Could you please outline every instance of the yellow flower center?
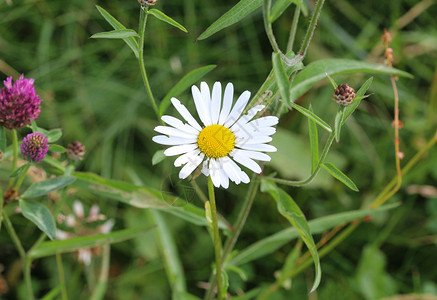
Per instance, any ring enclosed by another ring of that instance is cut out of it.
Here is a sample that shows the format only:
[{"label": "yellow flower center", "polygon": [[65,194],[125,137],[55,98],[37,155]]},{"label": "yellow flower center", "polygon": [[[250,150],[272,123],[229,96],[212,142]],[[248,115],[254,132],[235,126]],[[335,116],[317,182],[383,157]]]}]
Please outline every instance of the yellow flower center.
[{"label": "yellow flower center", "polygon": [[201,131],[199,135],[197,140],[200,151],[204,153],[208,157],[217,158],[226,156],[234,148],[235,144],[235,137],[233,133],[227,128],[221,125],[214,124],[206,127]]}]

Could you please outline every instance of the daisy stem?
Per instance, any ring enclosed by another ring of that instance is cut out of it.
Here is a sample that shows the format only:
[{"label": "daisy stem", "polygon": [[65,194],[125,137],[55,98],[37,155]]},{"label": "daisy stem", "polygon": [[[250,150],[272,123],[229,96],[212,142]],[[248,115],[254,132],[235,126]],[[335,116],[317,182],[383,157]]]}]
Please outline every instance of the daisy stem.
[{"label": "daisy stem", "polygon": [[222,279],[221,272],[222,268],[221,259],[221,242],[219,232],[217,217],[217,212],[214,191],[214,186],[211,178],[209,175],[208,180],[208,185],[209,199],[211,206],[211,213],[213,232],[213,239],[215,251],[216,268],[217,288],[217,298],[220,300],[222,299]]},{"label": "daisy stem", "polygon": [[[17,133],[15,129],[12,129],[11,131],[12,137],[13,155],[13,159],[11,173],[12,174],[15,170],[17,166],[18,152],[18,142]],[[15,178],[11,178],[9,182],[9,184],[8,188],[11,188],[14,183]]]},{"label": "daisy stem", "polygon": [[287,46],[287,53],[293,50],[293,47],[295,39],[297,28],[298,23],[300,15],[300,6],[296,6],[294,15],[291,27],[290,32],[289,38]]},{"label": "daisy stem", "polygon": [[139,49],[139,56],[138,60],[143,81],[150,100],[152,104],[154,110],[159,120],[159,110],[152,92],[148,79],[144,63],[144,51],[145,31],[148,14],[148,8],[145,9],[141,7],[140,12],[140,17],[139,34],[140,38]]},{"label": "daisy stem", "polygon": [[277,43],[273,32],[271,23],[269,19],[270,19],[271,0],[264,0],[263,9],[263,17],[265,30],[271,45],[275,53],[281,53],[281,52]]}]

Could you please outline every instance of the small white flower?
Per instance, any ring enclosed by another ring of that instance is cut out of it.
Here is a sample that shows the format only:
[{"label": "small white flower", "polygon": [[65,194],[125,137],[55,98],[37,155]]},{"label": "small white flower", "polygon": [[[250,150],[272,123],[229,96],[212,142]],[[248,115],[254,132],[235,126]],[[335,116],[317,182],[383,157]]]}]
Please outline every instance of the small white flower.
[{"label": "small white flower", "polygon": [[183,166],[178,177],[185,180],[203,161],[202,172],[205,176],[211,176],[214,186],[228,188],[229,184],[229,179],[237,184],[241,182],[246,183],[250,181],[248,176],[236,163],[240,164],[257,173],[261,173],[261,167],[253,160],[270,161],[270,157],[262,152],[273,152],[277,150],[274,146],[266,144],[272,140],[271,136],[276,130],[273,126],[278,123],[278,118],[274,116],[267,116],[252,120],[258,112],[263,109],[264,105],[258,105],[252,108],[245,115],[241,115],[250,99],[250,92],[246,91],[241,94],[232,108],[234,89],[232,83],[227,83],[222,102],[222,88],[220,82],[215,83],[211,92],[206,82],[201,82],[200,91],[196,86],[192,86],[192,93],[198,115],[204,126],[200,126],[184,105],[176,98],[171,99],[172,104],[187,123],[166,114],[161,119],[170,126],[157,126],[154,130],[164,135],[153,136],[153,141],[160,144],[173,146],[164,151],[164,156],[179,156],[173,164],[177,167]]}]

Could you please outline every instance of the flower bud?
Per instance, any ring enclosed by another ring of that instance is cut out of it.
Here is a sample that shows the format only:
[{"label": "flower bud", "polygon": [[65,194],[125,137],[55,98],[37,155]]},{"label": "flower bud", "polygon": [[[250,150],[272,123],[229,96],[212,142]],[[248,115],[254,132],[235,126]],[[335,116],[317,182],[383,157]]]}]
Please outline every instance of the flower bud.
[{"label": "flower bud", "polygon": [[347,84],[340,84],[335,90],[333,95],[336,102],[345,106],[346,106],[352,103],[354,98],[356,97],[354,89]]},{"label": "flower bud", "polygon": [[25,159],[31,162],[39,162],[44,159],[49,147],[47,138],[41,133],[36,132],[27,135],[23,140],[21,147],[21,153]]}]

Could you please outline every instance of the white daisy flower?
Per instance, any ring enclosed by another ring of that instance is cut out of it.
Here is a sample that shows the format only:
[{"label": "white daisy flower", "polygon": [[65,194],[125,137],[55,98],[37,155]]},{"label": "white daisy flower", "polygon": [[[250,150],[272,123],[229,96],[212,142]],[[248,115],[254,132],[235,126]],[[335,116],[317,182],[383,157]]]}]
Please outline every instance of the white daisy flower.
[{"label": "white daisy flower", "polygon": [[241,115],[250,99],[250,92],[246,91],[241,94],[232,108],[234,88],[231,82],[226,85],[222,102],[222,89],[220,81],[215,83],[211,92],[206,82],[201,82],[199,91],[198,86],[192,86],[192,93],[198,115],[204,126],[200,125],[183,104],[176,98],[170,99],[173,105],[186,122],[165,114],[161,119],[170,126],[156,126],[155,131],[164,135],[153,136],[153,141],[160,144],[173,146],[164,151],[164,156],[179,156],[174,163],[177,168],[183,165],[178,178],[185,179],[202,163],[202,173],[206,176],[210,176],[215,187],[221,187],[228,188],[230,180],[237,184],[241,182],[246,183],[250,181],[248,175],[239,167],[237,163],[257,173],[261,173],[261,167],[253,160],[270,161],[270,157],[262,152],[273,152],[277,150],[274,146],[266,144],[272,140],[271,136],[276,130],[273,126],[278,123],[278,118],[274,116],[267,116],[252,120],[257,113],[263,109],[264,105],[258,105],[252,108],[245,115]]}]

